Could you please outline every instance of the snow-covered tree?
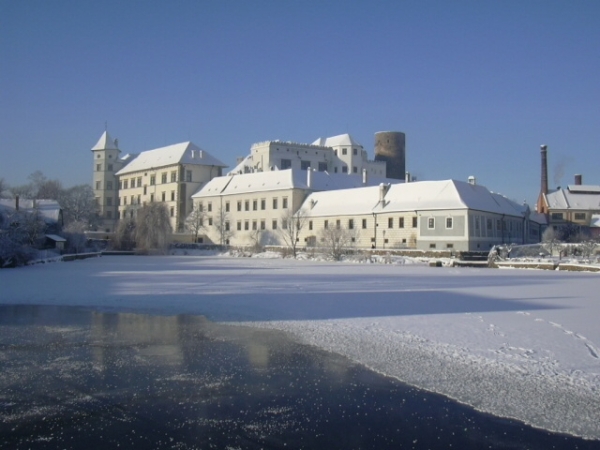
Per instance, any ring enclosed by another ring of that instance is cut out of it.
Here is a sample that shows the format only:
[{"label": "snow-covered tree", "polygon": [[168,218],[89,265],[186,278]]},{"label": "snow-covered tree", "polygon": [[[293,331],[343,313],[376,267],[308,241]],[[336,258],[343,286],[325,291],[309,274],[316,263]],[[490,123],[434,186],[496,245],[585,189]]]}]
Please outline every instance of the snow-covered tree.
[{"label": "snow-covered tree", "polygon": [[553,227],[549,227],[545,229],[542,235],[542,243],[547,252],[552,255],[554,251],[560,244],[557,234]]},{"label": "snow-covered tree", "polygon": [[230,240],[234,234],[233,228],[231,226],[231,222],[229,213],[223,208],[219,208],[215,217],[214,218],[214,225],[217,231],[219,238],[219,245],[228,245]]},{"label": "snow-covered tree", "polygon": [[297,212],[293,213],[291,209],[286,209],[281,217],[281,227],[279,231],[282,238],[286,245],[291,249],[293,257],[296,258],[299,244],[299,236],[301,231],[307,223],[307,217],[306,210],[300,208]]},{"label": "snow-covered tree", "polygon": [[135,234],[136,226],[135,221],[131,218],[122,218],[119,222],[112,241],[111,243],[111,247],[116,250],[121,250],[125,251],[132,250],[135,246]]},{"label": "snow-covered tree", "polygon": [[157,250],[164,252],[167,250],[172,229],[170,222],[169,211],[167,207],[164,203],[151,203],[144,206],[137,211],[135,238],[137,248],[146,251],[151,250]]},{"label": "snow-covered tree", "polygon": [[63,216],[65,224],[73,222],[85,222],[90,226],[97,218],[97,205],[91,185],[83,184],[85,185],[77,185],[61,191],[58,200],[63,212]]},{"label": "snow-covered tree", "polygon": [[67,251],[72,252],[79,253],[84,251],[86,246],[87,238],[85,232],[88,228],[88,223],[85,221],[73,221],[63,228],[63,235],[67,240]]}]

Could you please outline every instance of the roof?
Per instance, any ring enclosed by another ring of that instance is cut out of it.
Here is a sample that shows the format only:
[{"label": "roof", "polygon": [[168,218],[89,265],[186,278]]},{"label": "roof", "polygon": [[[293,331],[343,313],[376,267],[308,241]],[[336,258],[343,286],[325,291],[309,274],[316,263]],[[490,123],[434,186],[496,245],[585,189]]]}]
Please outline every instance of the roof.
[{"label": "roof", "polygon": [[[197,198],[208,197],[216,195],[230,195],[244,193],[291,189],[300,189],[310,191],[322,191],[363,187],[362,176],[353,174],[333,174],[315,171],[310,172],[311,178],[311,186],[308,185],[308,174],[306,170],[288,169],[271,171],[229,175],[215,178],[210,181],[192,197]],[[371,176],[368,180],[368,185],[377,185],[382,182],[397,183],[401,181]]]},{"label": "roof", "polygon": [[581,210],[600,210],[600,186],[580,185],[572,185],[565,189],[560,188],[555,191],[545,194],[549,210],[566,210],[570,209]]},{"label": "roof", "polygon": [[45,236],[50,239],[56,242],[66,242],[66,239],[60,236],[53,234],[46,234]]},{"label": "roof", "polygon": [[594,214],[593,216],[592,214],[590,225],[591,228],[600,228],[600,214]]},{"label": "roof", "polygon": [[119,175],[178,164],[191,164],[221,167],[227,167],[225,164],[204,150],[203,150],[190,141],[142,152],[123,168],[115,174]]},{"label": "roof", "polygon": [[110,136],[106,130],[102,135],[98,141],[91,150],[116,150],[118,149],[115,143],[115,142]]},{"label": "roof", "polygon": [[386,203],[382,206],[379,201],[382,186],[357,188],[352,190],[341,190],[330,192],[319,192],[311,194],[305,201],[305,206],[310,215],[321,216],[348,215],[382,213],[400,211],[421,211],[463,209],[475,210],[520,217],[524,215],[528,207],[514,202],[499,194],[494,194],[483,186],[454,180],[442,180],[395,184],[390,185],[384,197]]},{"label": "roof", "polygon": [[[56,200],[47,200],[43,199],[39,200],[25,199],[19,199],[19,211],[29,212],[30,213],[37,210],[46,223],[55,223],[59,221],[61,216],[61,208]],[[16,210],[16,199],[0,199],[0,206],[2,209],[14,211]]]},{"label": "roof", "polygon": [[312,145],[316,145],[328,147],[341,146],[350,146],[348,147],[357,146],[362,147],[360,143],[356,142],[349,134],[342,134],[336,136],[325,138],[319,138],[312,143]]}]

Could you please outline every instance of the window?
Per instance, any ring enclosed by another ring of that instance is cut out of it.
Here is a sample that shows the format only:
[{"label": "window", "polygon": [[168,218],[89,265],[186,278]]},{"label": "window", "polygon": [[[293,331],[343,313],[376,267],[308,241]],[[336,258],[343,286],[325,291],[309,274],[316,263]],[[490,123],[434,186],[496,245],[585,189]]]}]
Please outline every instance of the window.
[{"label": "window", "polygon": [[552,220],[562,220],[563,218],[563,213],[552,213],[551,216]]},{"label": "window", "polygon": [[283,197],[282,202],[282,208],[284,209],[288,208],[288,199],[287,197]]},{"label": "window", "polygon": [[258,209],[258,202],[257,200],[253,200],[253,211],[257,211]]},{"label": "window", "polygon": [[134,188],[135,186],[135,178],[131,178],[131,180],[130,184],[131,188]]},{"label": "window", "polygon": [[242,203],[243,202],[239,201],[237,203],[237,210],[238,212],[242,211]]},{"label": "window", "polygon": [[96,181],[96,190],[100,190],[101,188],[101,181]]},{"label": "window", "polygon": [[266,210],[266,199],[261,199],[261,210]]},{"label": "window", "polygon": [[170,217],[174,217],[174,207],[170,207]]},{"label": "window", "polygon": [[225,212],[230,212],[230,202],[227,201],[225,204]]},{"label": "window", "polygon": [[142,185],[142,177],[138,177],[137,180],[137,187],[141,187]]},{"label": "window", "polygon": [[112,219],[112,211],[106,211],[106,215],[107,219]]},{"label": "window", "polygon": [[111,190],[113,189],[113,185],[112,181],[107,181],[106,184],[106,188],[107,190]]},{"label": "window", "polygon": [[[493,222],[491,218],[488,218],[486,221],[487,229],[489,233],[490,234],[487,234],[491,236],[491,232],[493,231]],[[446,228],[452,228],[450,227],[446,226],[448,227]]]},{"label": "window", "polygon": [[336,229],[340,229],[341,227],[341,222],[338,218],[338,220],[336,220]]},{"label": "window", "polygon": [[344,165],[343,167],[342,165],[342,173],[347,173],[348,171],[348,167]]},{"label": "window", "polygon": [[171,191],[171,201],[175,201],[175,191]]},{"label": "window", "polygon": [[436,248],[436,244],[434,243],[430,243],[429,246],[430,249],[434,249]]},{"label": "window", "polygon": [[241,231],[242,227],[241,221],[237,221],[237,230],[240,231]]},{"label": "window", "polygon": [[102,156],[100,154],[97,154],[97,159],[98,159]]},{"label": "window", "polygon": [[404,217],[400,217],[398,223],[398,227],[400,228],[404,228]]},{"label": "window", "polygon": [[246,200],[245,203],[245,211],[249,211],[250,209],[250,204],[248,200]]},{"label": "window", "polygon": [[278,209],[278,200],[277,198],[273,198],[273,209]]},{"label": "window", "polygon": [[156,177],[155,175],[151,175],[150,178],[150,185],[155,185],[156,183]]},{"label": "window", "polygon": [[135,203],[135,196],[132,195],[130,198],[131,202],[131,205],[134,205]]},{"label": "window", "polygon": [[338,156],[338,153],[337,149],[335,150],[334,151],[335,156]]},{"label": "window", "polygon": [[167,173],[165,172],[161,174],[161,182],[162,184],[166,184],[167,182]]},{"label": "window", "polygon": [[137,198],[137,203],[138,205],[141,204],[141,195],[138,195]]},{"label": "window", "polygon": [[96,167],[96,171],[101,171],[101,164],[97,164]]},{"label": "window", "polygon": [[112,206],[112,197],[107,197],[106,200],[106,205],[108,206]]},{"label": "window", "polygon": [[252,230],[256,231],[257,229],[257,222],[258,221],[254,220],[252,222]]},{"label": "window", "polygon": [[[453,219],[452,217],[448,217],[447,219],[446,217],[446,229],[452,229],[453,227]],[[491,225],[492,225],[491,219],[488,219],[488,229],[492,230],[491,229]]]},{"label": "window", "polygon": [[275,230],[277,229],[277,220],[273,220],[272,223],[272,229]]},{"label": "window", "polygon": [[186,170],[186,182],[192,182],[192,171],[190,170]]},{"label": "window", "polygon": [[357,148],[353,148],[353,155],[357,155]]},{"label": "window", "polygon": [[308,170],[310,167],[311,166],[310,161],[301,160],[301,170]]},{"label": "window", "polygon": [[362,228],[365,229],[367,228],[367,219],[362,219]]},{"label": "window", "polygon": [[334,167],[334,173],[338,173],[338,167]]},{"label": "window", "polygon": [[177,180],[177,171],[172,171],[171,174],[171,182],[176,182]]},{"label": "window", "polygon": [[266,224],[265,220],[261,220],[260,224],[260,228],[261,230],[265,230],[266,228]]},{"label": "window", "polygon": [[435,218],[428,218],[428,229],[434,229],[435,227]]},{"label": "window", "polygon": [[388,217],[388,228],[393,228],[393,224],[394,220],[391,216],[389,219]]},{"label": "window", "polygon": [[230,223],[229,221],[225,221],[225,231],[229,231],[230,229]]},{"label": "window", "polygon": [[417,228],[418,224],[418,219],[415,215],[415,217],[412,217],[412,228]]},{"label": "window", "polygon": [[244,223],[244,230],[247,230],[245,231],[249,230],[249,222],[247,219]]},{"label": "window", "polygon": [[281,162],[281,169],[283,170],[291,168],[291,160],[289,159],[282,159]]},{"label": "window", "polygon": [[447,243],[446,246],[446,248],[451,249],[455,248],[454,247],[453,243]]},{"label": "window", "polygon": [[318,170],[319,172],[323,172],[327,171],[327,163],[325,162],[319,162],[318,165]]},{"label": "window", "polygon": [[208,202],[207,205],[207,210],[208,212],[212,212],[212,202]]},{"label": "window", "polygon": [[124,180],[123,181],[123,187],[124,189],[128,189],[128,180],[126,179]]},{"label": "window", "polygon": [[358,170],[357,166],[353,166],[353,173],[357,173],[358,171]]},{"label": "window", "polygon": [[286,219],[282,219],[282,223],[281,225],[282,229],[287,229],[288,227],[287,221]]},{"label": "window", "polygon": [[353,228],[354,230],[354,221],[353,219],[349,219],[348,222],[348,229],[352,230]]},{"label": "window", "polygon": [[116,215],[117,219],[120,219],[121,215],[120,216],[120,211],[117,211],[117,217]]},{"label": "window", "polygon": [[586,218],[586,214],[584,213],[575,213],[574,216],[575,220],[585,220]]},{"label": "window", "polygon": [[144,185],[143,190],[143,195],[147,195],[147,187],[148,186]]},{"label": "window", "polygon": [[342,155],[347,155],[347,150],[348,149],[344,148],[342,150]]},{"label": "window", "polygon": [[311,219],[308,224],[309,225],[308,229],[309,227],[309,230],[313,230],[313,222]]},{"label": "window", "polygon": [[123,186],[122,181],[119,181],[119,189],[123,189]]},{"label": "window", "polygon": [[109,171],[113,171],[113,164],[108,164],[107,166],[107,170]]},{"label": "window", "polygon": [[123,200],[123,205],[127,205],[127,197],[124,196],[122,202]]},{"label": "window", "polygon": [[328,229],[328,220],[325,220],[324,223],[324,229]]},{"label": "window", "polygon": [[164,202],[166,201],[166,192],[163,191],[161,194],[161,201]]},{"label": "window", "polygon": [[213,225],[213,221],[212,217],[209,217],[208,220],[208,225],[211,226]]}]

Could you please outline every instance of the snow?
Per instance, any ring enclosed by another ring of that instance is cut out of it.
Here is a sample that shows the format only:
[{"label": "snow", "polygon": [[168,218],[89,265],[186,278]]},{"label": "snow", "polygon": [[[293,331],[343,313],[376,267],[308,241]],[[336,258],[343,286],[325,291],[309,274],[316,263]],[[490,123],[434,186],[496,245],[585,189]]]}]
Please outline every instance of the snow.
[{"label": "snow", "polygon": [[593,273],[465,268],[432,268],[398,259],[395,264],[365,264],[279,259],[270,254],[262,258],[237,258],[218,256],[112,256],[65,263],[54,263],[0,271],[0,304],[72,305],[112,310],[132,310],[162,314],[201,313],[211,320],[283,330],[302,342],[344,355],[377,371],[425,389],[441,393],[486,412],[519,419],[545,429],[600,439],[600,327],[596,324],[600,313],[600,275]]}]

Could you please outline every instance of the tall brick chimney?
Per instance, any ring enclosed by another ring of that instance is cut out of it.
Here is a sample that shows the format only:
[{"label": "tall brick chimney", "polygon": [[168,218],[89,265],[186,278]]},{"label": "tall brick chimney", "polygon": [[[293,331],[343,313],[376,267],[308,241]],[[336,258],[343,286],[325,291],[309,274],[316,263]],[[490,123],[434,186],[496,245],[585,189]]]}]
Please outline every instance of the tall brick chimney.
[{"label": "tall brick chimney", "polygon": [[541,153],[541,188],[536,207],[536,212],[547,214],[547,209],[545,206],[544,196],[548,193],[548,179],[547,156],[547,145],[540,145]]}]

